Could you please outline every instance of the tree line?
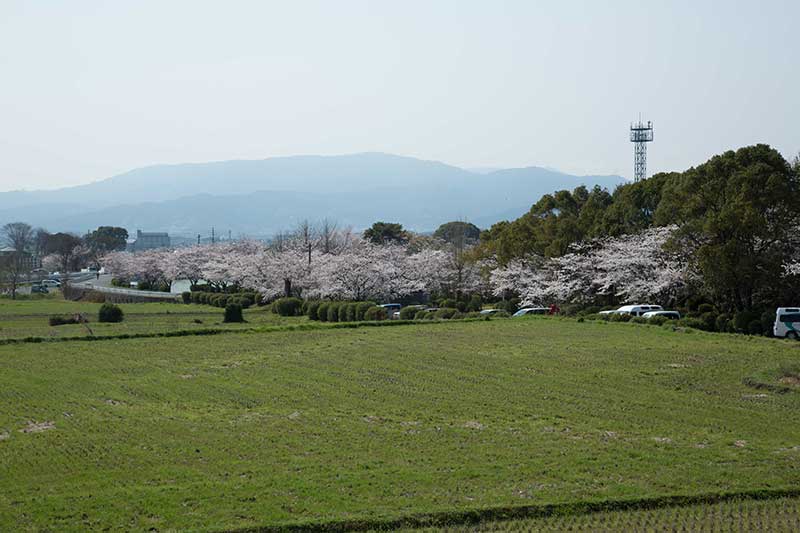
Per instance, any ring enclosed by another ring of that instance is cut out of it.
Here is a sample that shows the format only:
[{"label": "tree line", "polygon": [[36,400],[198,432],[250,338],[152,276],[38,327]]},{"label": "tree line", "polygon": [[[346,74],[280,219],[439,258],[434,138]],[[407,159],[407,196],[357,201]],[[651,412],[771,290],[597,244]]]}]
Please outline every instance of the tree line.
[{"label": "tree line", "polygon": [[792,266],[798,263],[800,216],[800,155],[791,164],[777,151],[763,143],[714,156],[707,162],[682,172],[661,173],[645,180],[620,186],[612,193],[598,187],[590,190],[585,187],[545,195],[531,207],[530,211],[516,220],[497,223],[481,234],[478,257],[495,259],[502,268],[523,260],[532,265],[573,254],[588,243],[638,234],[654,228],[673,228],[662,248],[685,267],[685,285],[680,296],[684,299],[701,296],[727,312],[748,311],[796,304],[800,299],[800,284]]},{"label": "tree line", "polygon": [[[426,276],[448,296],[459,297],[475,292],[534,304],[561,303],[608,306],[629,301],[651,299],[679,307],[690,300],[709,302],[724,313],[752,312],[800,302],[800,156],[790,163],[774,148],[761,144],[723,153],[683,172],[661,173],[643,181],[621,185],[611,192],[599,187],[559,191],[543,196],[519,219],[497,223],[483,232],[469,222],[455,221],[443,225],[432,235],[415,234],[396,222],[378,221],[360,235],[344,230],[327,220],[315,225],[303,221],[294,231],[278,234],[270,243],[234,243],[235,249],[192,247],[170,255],[156,253],[108,255],[123,248],[127,233],[119,228],[101,228],[83,238],[68,234],[43,234],[27,227],[29,247],[37,247],[65,272],[76,259],[111,257],[117,268],[141,279],[209,279],[224,285],[242,277],[275,295],[295,295],[313,290],[360,299],[366,293],[397,294],[392,285],[414,279],[413,287],[426,286]],[[7,225],[6,241],[19,234],[19,226]],[[398,278],[396,268],[406,269]],[[423,277],[410,270],[424,271]]]},{"label": "tree line", "polygon": [[4,252],[0,258],[0,282],[9,292],[12,298],[16,298],[20,283],[28,279],[32,269],[40,262],[49,270],[58,270],[65,273],[88,264],[99,265],[100,259],[113,251],[125,249],[128,233],[124,228],[109,226],[102,226],[82,237],[71,233],[61,232],[51,233],[42,228],[35,228],[24,222],[12,222],[0,227],[0,240],[4,246]]}]

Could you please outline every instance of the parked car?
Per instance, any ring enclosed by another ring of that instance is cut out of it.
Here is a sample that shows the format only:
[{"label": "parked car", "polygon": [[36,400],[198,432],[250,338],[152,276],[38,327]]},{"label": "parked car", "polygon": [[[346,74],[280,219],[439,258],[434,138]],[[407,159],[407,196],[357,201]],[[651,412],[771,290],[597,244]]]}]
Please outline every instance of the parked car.
[{"label": "parked car", "polygon": [[629,314],[633,316],[641,316],[647,312],[662,311],[663,307],[656,305],[640,305],[629,305],[623,306],[615,310],[610,310],[602,311],[598,314],[604,315],[611,314]]},{"label": "parked car", "polygon": [[663,310],[661,311],[653,311],[647,312],[640,316],[644,318],[649,319],[660,316],[669,319],[679,320],[682,317],[678,311],[669,311]]},{"label": "parked car", "polygon": [[529,307],[520,309],[511,316],[518,317],[528,315],[545,315],[550,314],[550,308],[544,307]]},{"label": "parked car", "polygon": [[800,308],[797,307],[793,308],[778,308],[776,312],[776,317],[773,329],[774,337],[792,339],[796,340],[800,339]]},{"label": "parked car", "polygon": [[480,313],[482,315],[491,315],[499,312],[503,310],[500,309],[483,309],[485,310],[481,310]]},{"label": "parked car", "polygon": [[49,293],[47,286],[39,284],[36,284],[31,286],[31,293],[34,294],[45,294]]},{"label": "parked car", "polygon": [[53,279],[45,279],[47,280],[42,280],[40,284],[43,286],[48,287],[58,288],[61,287],[61,283],[59,280]]},{"label": "parked car", "polygon": [[399,312],[401,308],[401,304],[393,303],[387,304],[381,304],[377,306],[383,308],[386,312],[387,317],[391,319],[399,318]]}]

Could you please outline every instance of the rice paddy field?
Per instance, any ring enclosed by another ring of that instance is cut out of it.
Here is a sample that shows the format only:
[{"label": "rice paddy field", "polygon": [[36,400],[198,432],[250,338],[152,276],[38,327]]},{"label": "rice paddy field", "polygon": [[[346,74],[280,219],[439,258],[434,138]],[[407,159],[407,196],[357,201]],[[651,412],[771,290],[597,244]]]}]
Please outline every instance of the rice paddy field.
[{"label": "rice paddy field", "polygon": [[643,532],[741,532],[766,531],[774,533],[790,533],[800,531],[800,500],[793,498],[779,498],[770,500],[736,499],[729,501],[700,505],[690,505],[637,510],[601,512],[586,514],[573,514],[538,518],[516,519],[483,523],[467,526],[445,526],[402,530],[408,532],[434,532],[443,531],[449,533],[498,532],[559,532],[566,531],[583,533],[632,531]]},{"label": "rice paddy field", "polygon": [[[534,317],[471,322],[460,321],[346,329],[243,331],[223,335],[0,344],[0,531],[171,530],[211,531],[298,528],[358,529],[449,528],[454,531],[574,530],[797,530],[800,483],[800,398],[794,384],[778,383],[780,369],[798,362],[800,343],[627,324]],[[221,319],[221,309],[176,304],[128,304],[125,319],[134,325],[140,314],[155,332],[180,311]],[[52,314],[57,302],[1,302],[0,324],[15,324],[17,336],[27,336],[25,319]],[[250,320],[279,325],[282,320],[263,310],[252,310]],[[774,376],[775,383],[755,383],[752,376]]]}]

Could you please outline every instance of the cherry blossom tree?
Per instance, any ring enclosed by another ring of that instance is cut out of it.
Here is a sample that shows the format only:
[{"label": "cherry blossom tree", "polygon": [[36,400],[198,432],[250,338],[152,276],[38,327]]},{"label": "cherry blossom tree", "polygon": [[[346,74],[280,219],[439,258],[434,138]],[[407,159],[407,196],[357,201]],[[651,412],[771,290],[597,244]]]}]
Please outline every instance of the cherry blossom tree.
[{"label": "cherry blossom tree", "polygon": [[61,259],[58,255],[54,254],[50,254],[42,257],[42,267],[49,272],[55,272],[61,268]]},{"label": "cherry blossom tree", "polygon": [[202,278],[202,270],[203,264],[209,259],[208,246],[196,245],[173,250],[163,256],[164,263],[163,270],[166,278],[172,281],[183,279],[188,280],[192,286],[196,285]]},{"label": "cherry blossom tree", "polygon": [[520,296],[523,305],[542,305],[553,301],[566,302],[589,302],[600,296],[610,296],[623,301],[640,301],[652,298],[663,301],[674,297],[691,276],[685,264],[676,255],[665,250],[665,245],[674,231],[674,227],[656,227],[637,234],[597,240],[573,246],[568,254],[555,258],[531,257],[525,260],[517,260],[493,271],[491,277],[494,295],[500,296],[511,290]]},{"label": "cherry blossom tree", "polygon": [[557,282],[556,271],[557,264],[553,261],[545,261],[542,257],[532,256],[527,259],[520,259],[514,260],[504,267],[494,269],[489,276],[493,294],[498,297],[505,298],[510,294],[517,294],[520,298],[522,305],[527,306],[543,305],[548,302],[557,299],[556,295],[559,287]]},{"label": "cherry blossom tree", "polygon": [[267,298],[292,295],[307,297],[344,299],[394,298],[423,292],[453,294],[485,289],[485,263],[471,263],[463,256],[441,247],[410,248],[402,244],[374,244],[346,230],[322,229],[323,238],[317,239],[309,226],[301,226],[300,230],[282,236],[268,245],[259,242],[245,241],[192,246],[173,250],[162,249],[137,252],[114,252],[103,257],[103,265],[118,277],[146,281],[152,284],[187,278],[193,285],[202,280],[221,290],[231,287],[240,287],[259,291]]}]

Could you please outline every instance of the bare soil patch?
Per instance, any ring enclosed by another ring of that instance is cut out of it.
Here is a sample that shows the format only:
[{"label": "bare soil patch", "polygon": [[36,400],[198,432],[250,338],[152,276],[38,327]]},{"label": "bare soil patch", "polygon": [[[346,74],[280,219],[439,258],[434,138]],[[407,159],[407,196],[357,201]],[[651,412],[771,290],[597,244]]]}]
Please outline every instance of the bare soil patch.
[{"label": "bare soil patch", "polygon": [[22,433],[35,433],[42,432],[48,430],[55,429],[55,425],[53,421],[37,422],[30,421],[25,427],[19,430]]}]

